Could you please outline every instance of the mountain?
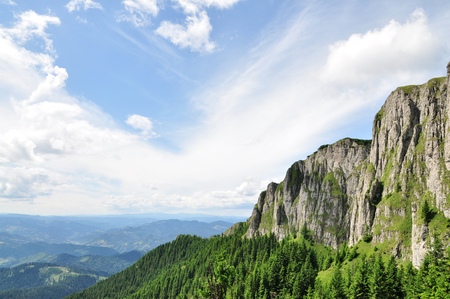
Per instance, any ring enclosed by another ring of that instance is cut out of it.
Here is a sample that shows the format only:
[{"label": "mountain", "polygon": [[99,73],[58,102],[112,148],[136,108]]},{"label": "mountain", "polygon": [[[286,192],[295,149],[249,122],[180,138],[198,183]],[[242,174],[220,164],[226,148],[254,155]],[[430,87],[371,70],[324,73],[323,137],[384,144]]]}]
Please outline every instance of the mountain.
[{"label": "mountain", "polygon": [[24,215],[0,215],[0,232],[3,232],[21,236],[25,238],[29,241],[33,241],[35,242],[40,241],[50,243],[62,243],[67,242],[68,239],[89,233],[99,229],[99,226],[95,226],[91,224],[86,224],[73,221],[69,221],[64,219],[51,220],[32,217],[27,217]]},{"label": "mountain", "polygon": [[122,253],[133,250],[144,251],[148,251],[160,245],[173,240],[180,234],[189,234],[207,238],[213,235],[217,235],[222,233],[232,226],[232,223],[221,221],[209,223],[194,221],[182,221],[173,219],[171,220],[163,220],[133,227],[126,227],[105,232],[101,234],[97,233],[84,236],[79,239],[83,245],[108,247]]},{"label": "mountain", "polygon": [[322,146],[304,161],[295,162],[288,170],[285,178],[280,184],[272,183],[260,195],[249,222],[250,226],[245,235],[249,238],[273,232],[280,240],[292,233],[300,231],[305,224],[312,232],[315,241],[336,248],[345,242],[352,246],[367,235],[384,251],[404,260],[412,260],[415,267],[419,267],[427,251],[427,243],[435,233],[448,245],[450,233],[450,137],[450,124],[448,120],[450,115],[450,63],[447,69],[448,77],[435,78],[422,85],[401,86],[391,93],[373,121],[372,140],[361,140],[346,138],[330,145]]},{"label": "mountain", "polygon": [[21,237],[28,242],[66,243],[70,243],[74,240],[88,234],[100,231],[108,230],[125,226],[134,226],[149,223],[157,219],[145,217],[134,217],[130,215],[92,216],[39,216],[15,214],[0,214],[0,241],[4,241],[2,233],[6,233]]},{"label": "mountain", "polygon": [[50,244],[43,242],[35,242],[20,244],[2,242],[0,245],[0,266],[7,267],[18,264],[21,259],[41,253],[56,255],[66,253],[78,256],[93,255],[112,256],[117,254],[118,252],[110,248],[95,246],[91,246],[68,244]]},{"label": "mountain", "polygon": [[98,273],[81,269],[74,267],[63,267],[58,265],[47,263],[32,263],[12,268],[0,268],[0,298],[10,299],[17,298],[34,298],[59,299],[88,287],[105,278]]},{"label": "mountain", "polygon": [[144,252],[136,251],[131,251],[125,253],[117,254],[112,256],[92,255],[77,256],[65,253],[55,255],[42,252],[33,255],[27,256],[15,261],[9,263],[11,268],[16,267],[20,265],[32,263],[50,263],[62,266],[69,266],[96,272],[100,273],[104,276],[109,276],[122,270],[135,263],[138,259],[144,255]]},{"label": "mountain", "polygon": [[450,114],[450,63],[446,77],[433,79],[423,85],[400,87],[391,94],[375,117],[372,141],[346,138],[331,145],[324,145],[305,160],[294,163],[288,170],[285,178],[280,184],[272,183],[260,195],[251,217],[244,223],[237,223],[221,236],[204,239],[193,236],[180,235],[174,241],[162,245],[147,253],[134,265],[87,289],[67,297],[71,299],[86,298],[198,298],[200,289],[213,291],[226,286],[226,298],[445,298],[450,294],[450,250],[444,250],[448,245],[450,233],[449,211],[450,173],[450,141],[446,137],[450,125],[447,121]]}]

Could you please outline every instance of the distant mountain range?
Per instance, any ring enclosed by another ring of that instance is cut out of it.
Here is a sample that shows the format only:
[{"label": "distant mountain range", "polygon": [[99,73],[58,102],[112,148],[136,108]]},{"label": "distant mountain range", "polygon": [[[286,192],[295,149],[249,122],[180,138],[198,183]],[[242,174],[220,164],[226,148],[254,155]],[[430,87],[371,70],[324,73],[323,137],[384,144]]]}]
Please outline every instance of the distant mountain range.
[{"label": "distant mountain range", "polygon": [[[220,235],[232,226],[231,222],[220,221],[210,222],[189,221],[176,219],[158,221],[157,217],[152,218],[149,214],[136,217],[129,215],[89,217],[47,217],[11,214],[0,214],[0,298],[47,298],[58,299],[88,287],[100,280],[118,272],[132,265],[148,251],[160,245],[171,241],[181,234],[195,235],[206,238],[215,235]],[[204,219],[213,220],[214,216],[203,215]]]},{"label": "distant mountain range", "polygon": [[[168,220],[158,220],[154,218],[150,218],[148,214],[134,218],[129,215],[89,217],[77,217],[35,216],[12,214],[0,214],[0,267],[11,267],[32,262],[44,262],[61,263],[62,261],[54,259],[59,255],[66,254],[76,257],[91,256],[111,257],[130,251],[140,251],[145,252],[174,239],[180,234],[189,234],[204,237],[221,234],[231,226],[231,222],[218,221],[210,223],[194,221],[186,221],[174,219]],[[126,265],[122,263],[115,265],[107,266],[107,262],[103,260],[102,265],[107,268],[115,269],[110,274]],[[94,258],[89,258],[92,263]]]},{"label": "distant mountain range", "polygon": [[108,247],[122,253],[133,250],[148,251],[160,245],[173,240],[180,234],[187,234],[196,235],[202,237],[209,237],[213,235],[217,235],[222,233],[232,226],[232,223],[220,221],[209,223],[194,221],[166,220],[159,221],[134,227],[126,227],[119,229],[110,230],[103,233],[92,233],[77,239],[82,245]]}]

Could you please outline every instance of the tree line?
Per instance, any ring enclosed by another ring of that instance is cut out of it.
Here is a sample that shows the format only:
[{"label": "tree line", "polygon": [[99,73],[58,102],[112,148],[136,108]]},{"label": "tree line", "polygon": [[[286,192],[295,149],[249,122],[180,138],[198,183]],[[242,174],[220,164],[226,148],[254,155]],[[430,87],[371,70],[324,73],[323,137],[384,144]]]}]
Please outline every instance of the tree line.
[{"label": "tree line", "polygon": [[[297,299],[328,298],[447,298],[450,291],[450,269],[449,254],[445,251],[439,238],[435,236],[431,251],[427,255],[420,269],[416,270],[410,262],[400,265],[396,259],[379,253],[368,256],[357,254],[356,247],[350,248],[345,244],[338,250],[315,244],[311,239],[306,228],[302,230],[300,237],[292,236],[279,242],[273,234],[248,239],[243,236],[248,228],[246,224],[242,225],[232,236],[218,236],[207,239],[184,235],[151,251],[132,266],[89,288],[80,293],[74,294],[68,298],[152,298],[156,299],[187,298],[233,298],[252,299],[293,298]],[[221,283],[221,287],[213,285]]]}]

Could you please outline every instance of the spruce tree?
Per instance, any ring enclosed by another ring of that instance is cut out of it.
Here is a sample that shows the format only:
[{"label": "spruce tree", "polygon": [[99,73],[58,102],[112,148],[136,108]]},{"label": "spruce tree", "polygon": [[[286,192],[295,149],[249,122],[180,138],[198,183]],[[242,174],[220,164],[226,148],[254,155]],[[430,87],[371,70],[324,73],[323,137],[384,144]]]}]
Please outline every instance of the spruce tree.
[{"label": "spruce tree", "polygon": [[340,267],[336,267],[336,268],[333,274],[330,285],[330,298],[335,299],[343,299],[347,298],[344,289],[344,282],[341,271]]},{"label": "spruce tree", "polygon": [[426,198],[425,200],[421,210],[421,216],[425,223],[428,224],[431,220],[432,215],[432,211]]},{"label": "spruce tree", "polygon": [[363,254],[361,263],[356,267],[356,272],[352,281],[349,290],[349,298],[354,299],[368,299],[370,290],[369,288],[368,269],[368,262]]},{"label": "spruce tree", "polygon": [[398,270],[397,265],[395,258],[391,255],[386,271],[385,291],[386,293],[387,299],[400,299],[405,297],[402,284],[401,281],[401,277]]},{"label": "spruce tree", "polygon": [[378,257],[373,260],[374,263],[372,269],[372,273],[371,273],[369,286],[370,290],[370,298],[376,299],[381,298],[387,298],[386,289],[386,277],[384,265],[381,254],[379,254]]}]

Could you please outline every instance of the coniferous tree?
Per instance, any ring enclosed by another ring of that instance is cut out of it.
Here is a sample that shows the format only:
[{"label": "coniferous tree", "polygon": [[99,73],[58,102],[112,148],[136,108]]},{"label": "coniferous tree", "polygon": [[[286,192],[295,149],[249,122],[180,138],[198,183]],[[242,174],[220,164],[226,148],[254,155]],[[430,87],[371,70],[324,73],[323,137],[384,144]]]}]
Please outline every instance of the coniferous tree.
[{"label": "coniferous tree", "polygon": [[432,215],[432,211],[426,198],[425,200],[421,210],[421,216],[425,223],[428,224],[431,220]]},{"label": "coniferous tree", "polygon": [[210,265],[208,271],[208,276],[203,284],[203,289],[200,289],[199,292],[201,298],[222,299],[226,297],[227,288],[231,286],[232,281],[235,274],[235,270],[234,266],[229,266],[222,253],[215,259],[214,266]]},{"label": "coniferous tree", "polygon": [[374,259],[370,259],[373,261],[372,273],[371,273],[369,286],[370,290],[370,298],[376,299],[379,298],[387,298],[386,289],[385,285],[386,279],[385,269],[381,254],[379,254],[378,257],[374,257]]},{"label": "coniferous tree", "polygon": [[437,233],[435,233],[433,237],[433,243],[431,249],[427,254],[420,269],[422,288],[421,298],[431,298],[435,299],[448,298],[450,291],[450,283],[449,264],[448,259],[444,255],[443,246],[442,242]]},{"label": "coniferous tree", "polygon": [[392,256],[390,257],[386,271],[385,292],[388,299],[400,299],[405,297],[402,284],[401,281],[401,277],[398,270],[397,265],[396,259]]},{"label": "coniferous tree", "polygon": [[330,289],[330,298],[333,299],[343,299],[347,298],[344,289],[344,282],[341,271],[340,267],[336,267],[332,277],[329,289]]},{"label": "coniferous tree", "polygon": [[349,298],[354,299],[368,299],[370,290],[369,287],[369,269],[368,262],[365,255],[363,254],[361,263],[357,266],[355,274],[349,289]]}]

